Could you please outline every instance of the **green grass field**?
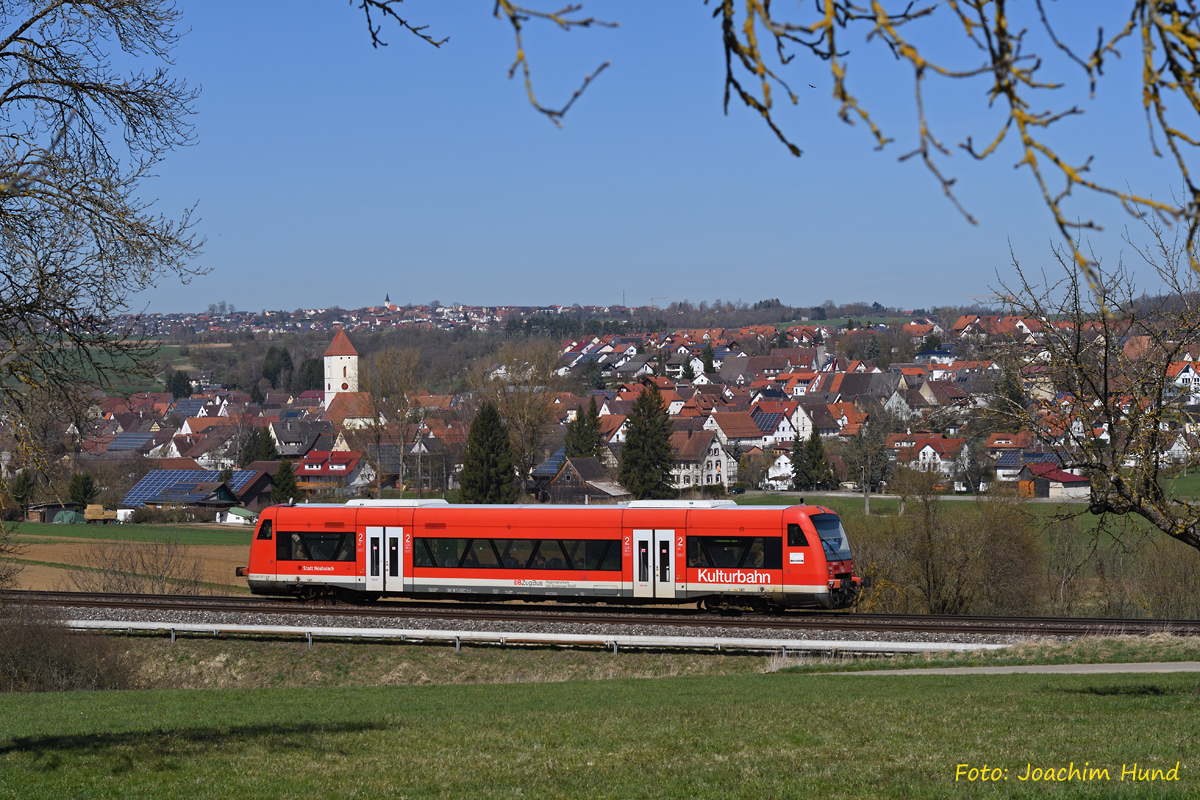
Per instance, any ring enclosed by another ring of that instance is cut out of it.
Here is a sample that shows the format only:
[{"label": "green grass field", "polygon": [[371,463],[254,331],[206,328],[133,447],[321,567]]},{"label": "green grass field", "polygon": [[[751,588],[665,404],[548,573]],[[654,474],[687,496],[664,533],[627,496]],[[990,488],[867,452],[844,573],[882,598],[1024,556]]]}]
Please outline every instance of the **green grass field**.
[{"label": "green grass field", "polygon": [[[8,695],[0,707],[0,797],[8,798],[587,797],[789,798],[794,797],[1194,797],[1200,790],[1200,706],[1195,675],[891,677],[774,674],[766,675],[501,685],[334,689],[158,691]],[[1108,778],[1050,785],[1018,781],[1027,768],[1082,766],[1108,769]],[[1133,764],[1166,770],[1180,763],[1176,781],[1121,782],[1122,767]],[[985,765],[1003,770],[997,783],[954,781],[959,764]]]},{"label": "green grass field", "polygon": [[144,524],[100,525],[67,525],[44,523],[22,522],[15,527],[15,534],[22,539],[31,538],[47,538],[120,539],[132,541],[149,541],[175,535],[183,545],[223,545],[249,547],[253,531],[248,527],[238,528],[212,525],[208,526],[181,526]]}]

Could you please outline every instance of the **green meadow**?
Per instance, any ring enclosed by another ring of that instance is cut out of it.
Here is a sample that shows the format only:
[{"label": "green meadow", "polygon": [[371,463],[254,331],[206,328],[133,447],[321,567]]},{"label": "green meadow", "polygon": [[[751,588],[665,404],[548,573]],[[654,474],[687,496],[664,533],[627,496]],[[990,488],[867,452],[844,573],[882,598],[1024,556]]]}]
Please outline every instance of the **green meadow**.
[{"label": "green meadow", "polygon": [[[421,687],[97,692],[8,695],[0,706],[0,798],[146,798],[403,797],[724,798],[1195,797],[1200,791],[1200,704],[1195,675],[995,676],[945,677],[776,674]],[[1155,781],[1120,780],[1134,765],[1161,771]],[[993,780],[967,782],[968,770],[986,765]],[[1062,781],[1020,780],[1034,768]]]}]

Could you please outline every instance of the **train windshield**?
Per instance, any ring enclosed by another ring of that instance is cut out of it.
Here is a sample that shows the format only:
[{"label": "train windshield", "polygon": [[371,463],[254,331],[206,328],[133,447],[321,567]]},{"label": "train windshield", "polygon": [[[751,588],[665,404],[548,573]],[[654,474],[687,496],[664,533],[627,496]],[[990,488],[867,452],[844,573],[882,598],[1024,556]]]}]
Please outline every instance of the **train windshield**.
[{"label": "train windshield", "polygon": [[814,514],[810,518],[819,535],[828,561],[844,561],[852,558],[848,541],[843,527],[838,516],[834,514]]}]

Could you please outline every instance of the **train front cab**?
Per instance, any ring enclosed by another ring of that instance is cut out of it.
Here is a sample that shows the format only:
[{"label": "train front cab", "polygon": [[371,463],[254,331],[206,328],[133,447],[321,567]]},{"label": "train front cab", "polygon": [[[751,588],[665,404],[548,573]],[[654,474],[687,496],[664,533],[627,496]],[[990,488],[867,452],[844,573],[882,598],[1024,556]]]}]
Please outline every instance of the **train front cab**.
[{"label": "train front cab", "polygon": [[[249,566],[244,573],[253,594],[288,594],[305,597],[365,591],[372,565],[372,553],[357,522],[358,508],[341,505],[306,505],[300,506],[275,506],[263,511],[252,541]],[[376,575],[382,572],[385,565],[379,563],[381,542],[377,541],[374,553]]]},{"label": "train front cab", "polygon": [[792,607],[846,608],[853,604],[861,588],[861,579],[855,576],[851,551],[846,534],[838,516],[828,508],[809,506],[796,506],[785,509],[783,522],[785,531],[784,544],[784,568],[785,604]]}]

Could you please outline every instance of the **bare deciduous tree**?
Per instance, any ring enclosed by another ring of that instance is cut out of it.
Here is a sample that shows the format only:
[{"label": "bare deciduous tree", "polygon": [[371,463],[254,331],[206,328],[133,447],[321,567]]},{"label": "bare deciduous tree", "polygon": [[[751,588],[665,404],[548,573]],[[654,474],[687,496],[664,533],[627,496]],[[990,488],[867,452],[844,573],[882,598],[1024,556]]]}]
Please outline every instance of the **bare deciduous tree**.
[{"label": "bare deciduous tree", "polygon": [[23,548],[14,538],[15,526],[8,522],[0,522],[0,590],[12,589],[16,584],[16,580],[23,566],[15,560],[21,553]]},{"label": "bare deciduous tree", "polygon": [[[394,464],[403,481],[403,449],[405,445],[405,427],[410,421],[412,410],[408,396],[413,391],[420,359],[419,351],[389,346],[377,352],[368,359],[360,373],[360,387],[366,399],[371,420],[368,427],[374,450],[366,454],[376,473],[376,494],[381,489],[383,473]],[[396,455],[392,459],[384,455],[384,445]]]},{"label": "bare deciduous tree", "polygon": [[194,595],[202,593],[204,576],[203,562],[173,535],[146,541],[95,539],[85,549],[81,564],[68,570],[66,583],[74,591],[132,594],[175,594]]},{"label": "bare deciduous tree", "polygon": [[[896,141],[853,89],[850,68],[864,48],[847,48],[848,40],[887,49],[895,69],[912,82],[916,124],[900,161],[919,158],[948,198],[972,225],[976,219],[957,201],[947,163],[956,149],[975,161],[1013,156],[1018,168],[1027,168],[1064,241],[1071,261],[1094,286],[1099,279],[1096,260],[1079,247],[1071,233],[1100,226],[1092,220],[1079,220],[1065,205],[1077,191],[1107,197],[1133,213],[1139,206],[1186,225],[1189,246],[1200,229],[1200,188],[1194,183],[1190,164],[1200,133],[1200,87],[1194,77],[1200,72],[1200,8],[1191,0],[1129,0],[1125,3],[1090,3],[1065,8],[1040,0],[1019,4],[986,0],[871,2],[860,0],[818,0],[810,4],[773,4],[768,0],[705,0],[718,27],[725,55],[724,100],[726,111],[732,98],[757,115],[794,157],[803,153],[776,114],[779,104],[799,106],[805,89],[794,89],[788,76],[813,65],[824,65],[842,122],[866,126],[878,150]],[[1107,66],[1120,58],[1123,50],[1136,50],[1141,71],[1140,96],[1129,97],[1129,109],[1140,108],[1146,113],[1149,153],[1171,158],[1181,180],[1182,200],[1168,203],[1095,177],[1091,156],[1077,148],[1082,137],[1056,138],[1057,124],[1083,115],[1088,108],[1071,90],[1073,76],[1089,86],[1092,98]],[[556,124],[606,63],[589,76],[562,109],[546,108],[534,96],[527,53],[521,34],[523,24],[535,19],[566,29],[616,24],[582,16],[582,4],[570,4],[560,10],[531,8],[498,0],[493,15],[509,22],[516,34],[516,56],[508,75],[521,71],[531,104]],[[991,129],[971,131],[953,146],[941,139],[933,110],[937,95],[925,90],[930,81],[976,81],[989,108],[999,112]],[[374,44],[381,44],[372,14],[387,16],[436,47],[445,44],[394,11],[401,0],[360,0]],[[880,74],[873,66],[858,83],[880,82]],[[794,85],[817,89],[808,72]]]},{"label": "bare deciduous tree", "polygon": [[556,344],[543,339],[505,344],[493,363],[477,365],[470,379],[471,386],[485,399],[493,403],[509,429],[518,473],[523,485],[529,478],[533,469],[545,455],[542,451],[554,419],[553,400],[561,381],[555,370],[560,359]]},{"label": "bare deciduous tree", "polygon": [[1200,461],[1200,451],[1171,449],[1182,434],[1188,406],[1197,399],[1195,387],[1177,381],[1173,371],[1200,346],[1200,276],[1189,267],[1194,258],[1183,235],[1168,236],[1154,219],[1149,220],[1154,247],[1135,251],[1161,284],[1160,294],[1148,297],[1136,286],[1132,273],[1122,264],[1109,271],[1098,265],[1093,291],[1081,285],[1082,280],[1069,251],[1055,251],[1064,276],[1057,280],[1034,280],[1017,264],[1015,282],[1001,283],[1001,290],[1013,305],[1013,313],[1041,323],[1036,346],[1017,343],[1002,345],[997,353],[1007,371],[1024,376],[1025,397],[998,392],[990,399],[990,414],[1008,430],[1031,429],[1044,449],[1055,454],[1064,468],[1078,470],[1091,478],[1091,512],[1103,516],[1136,515],[1176,540],[1200,550],[1200,502],[1174,496],[1163,480],[1169,470]]},{"label": "bare deciduous tree", "polygon": [[[65,398],[78,384],[107,384],[117,375],[154,373],[153,350],[137,329],[113,329],[113,315],[128,309],[132,297],[167,275],[187,278],[197,271],[188,264],[198,249],[188,210],[171,220],[142,199],[142,184],[167,151],[189,142],[194,91],[168,75],[170,52],[177,40],[178,9],[167,0],[29,0],[0,5],[0,242],[0,410],[20,418],[37,406],[30,389]],[[113,67],[116,51],[153,62],[149,70],[125,74]]]}]

